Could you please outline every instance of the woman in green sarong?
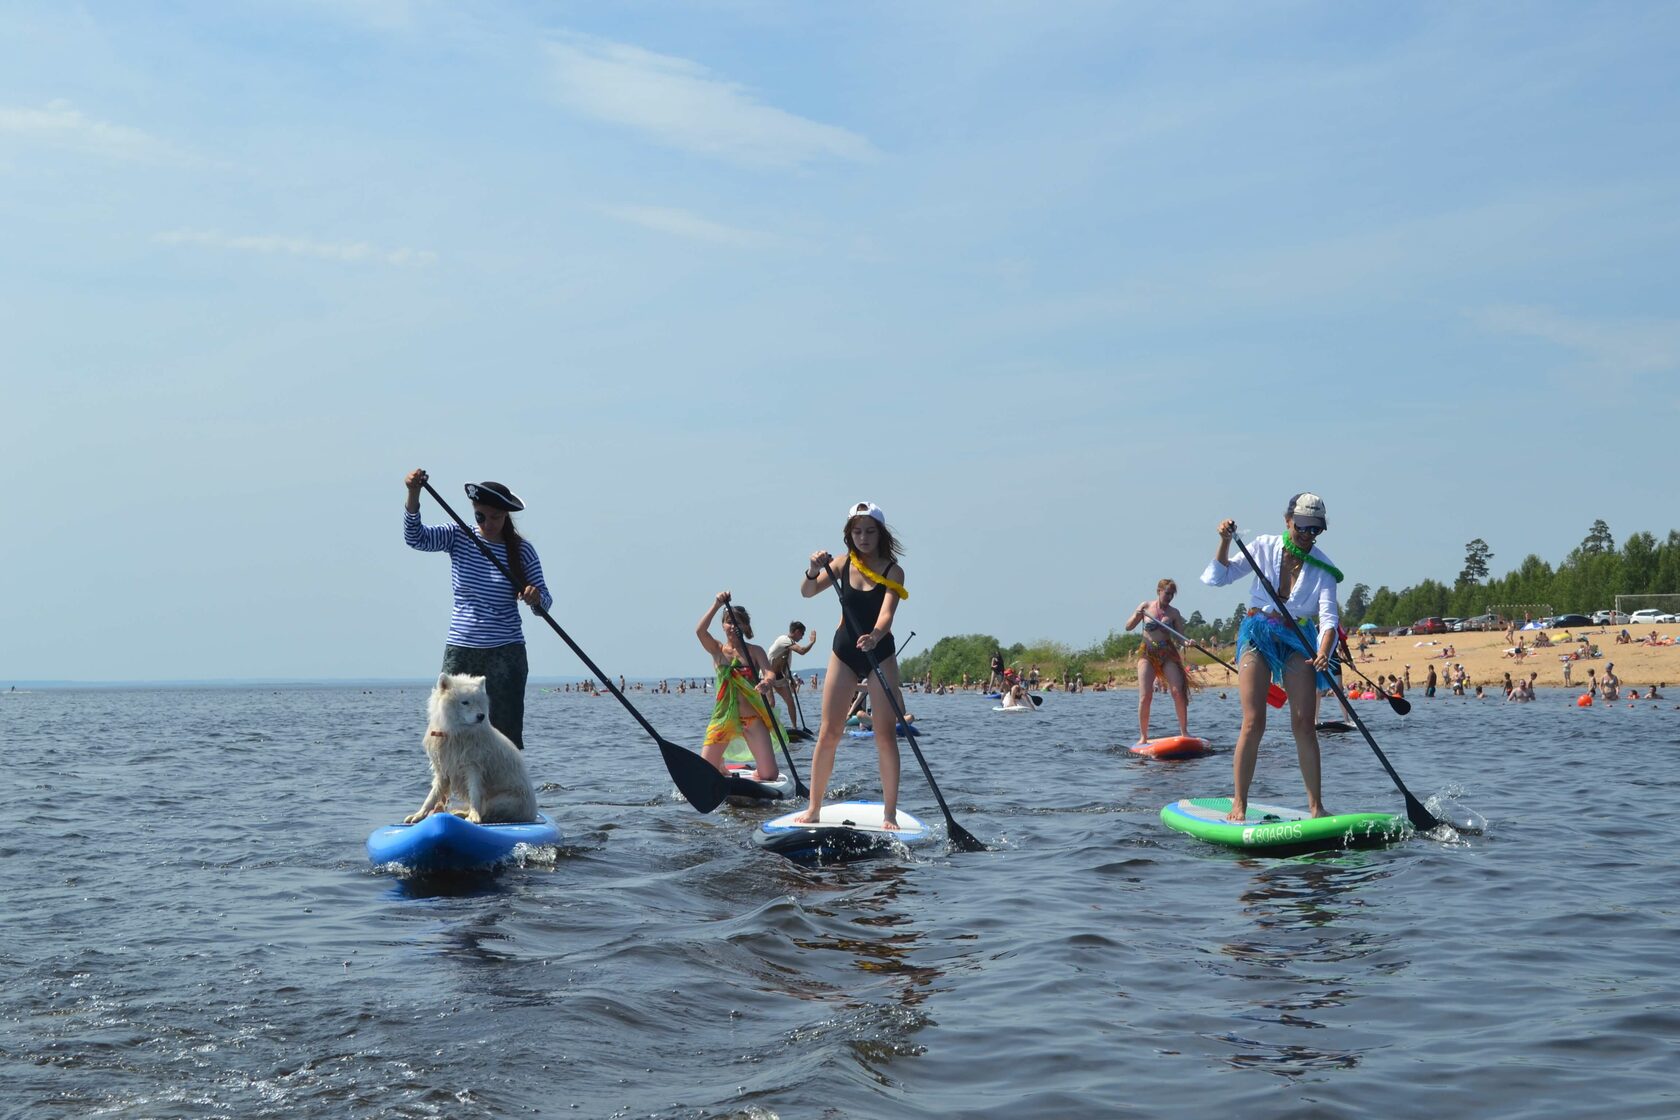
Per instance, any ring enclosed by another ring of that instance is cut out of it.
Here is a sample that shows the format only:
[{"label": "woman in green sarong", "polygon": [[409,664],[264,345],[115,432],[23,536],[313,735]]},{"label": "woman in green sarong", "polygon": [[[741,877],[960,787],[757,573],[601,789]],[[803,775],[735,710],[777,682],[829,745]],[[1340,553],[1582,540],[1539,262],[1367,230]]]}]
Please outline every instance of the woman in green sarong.
[{"label": "woman in green sarong", "polygon": [[[771,743],[771,725],[776,717],[766,704],[766,696],[773,685],[766,650],[749,642],[752,635],[750,616],[744,608],[731,604],[734,622],[739,624],[740,632],[726,612],[722,626],[725,640],[720,643],[710,632],[711,624],[730,596],[727,591],[719,593],[696,627],[696,636],[713,659],[717,680],[714,706],[701,753],[703,757],[727,775],[726,760],[752,761],[757,769],[744,776],[756,781],[773,782],[780,775]],[[737,745],[744,742],[745,752]]]}]

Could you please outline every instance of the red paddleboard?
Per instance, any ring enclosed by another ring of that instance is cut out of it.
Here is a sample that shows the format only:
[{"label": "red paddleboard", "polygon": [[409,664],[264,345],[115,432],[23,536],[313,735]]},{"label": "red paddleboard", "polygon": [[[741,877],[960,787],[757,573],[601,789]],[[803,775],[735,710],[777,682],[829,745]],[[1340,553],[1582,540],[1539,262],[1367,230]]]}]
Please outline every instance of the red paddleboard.
[{"label": "red paddleboard", "polygon": [[1161,759],[1177,759],[1197,757],[1212,753],[1212,748],[1206,739],[1190,736],[1177,736],[1173,737],[1157,739],[1130,747],[1132,753],[1142,756]]}]

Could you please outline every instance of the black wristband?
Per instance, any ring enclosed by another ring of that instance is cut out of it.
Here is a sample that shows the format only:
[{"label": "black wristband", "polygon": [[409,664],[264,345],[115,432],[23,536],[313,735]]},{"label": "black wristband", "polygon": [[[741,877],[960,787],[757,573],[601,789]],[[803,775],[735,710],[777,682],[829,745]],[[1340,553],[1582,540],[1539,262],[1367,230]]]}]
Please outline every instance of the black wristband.
[{"label": "black wristband", "polygon": [[815,573],[808,569],[805,578],[811,581],[817,581],[820,577],[820,571]]}]

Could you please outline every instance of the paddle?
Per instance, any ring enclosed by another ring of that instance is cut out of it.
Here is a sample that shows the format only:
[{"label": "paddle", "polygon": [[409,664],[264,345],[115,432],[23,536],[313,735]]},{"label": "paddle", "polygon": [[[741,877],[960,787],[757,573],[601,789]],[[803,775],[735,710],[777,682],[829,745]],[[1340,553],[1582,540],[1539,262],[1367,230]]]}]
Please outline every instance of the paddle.
[{"label": "paddle", "polygon": [[[766,707],[770,715],[770,723],[782,750],[790,772],[794,778],[796,796],[803,798],[809,796],[809,791],[798,774],[779,722],[775,717],[774,711]],[[746,648],[747,639],[734,613],[730,599],[726,597],[723,601],[725,614],[743,645],[743,652],[750,662],[751,656],[750,649]]]},{"label": "paddle", "polygon": [[[594,675],[621,703],[658,745],[668,772],[684,797],[700,813],[709,813],[722,803],[727,793],[727,780],[708,762],[697,754],[664,739],[602,671],[545,610],[537,606],[533,612],[544,619]],[[512,575],[479,535],[462,520],[427,481],[422,483],[425,489],[448,515],[470,538],[512,585]]]},{"label": "paddle", "polygon": [[[1220,658],[1212,652],[1159,619],[1151,619],[1159,626],[1201,652],[1208,656],[1234,674],[1239,671],[1234,666]],[[1267,703],[1274,708],[1282,708],[1287,699],[1287,693],[1273,681],[1268,686]]]},{"label": "paddle", "polygon": [[[990,850],[984,844],[956,822],[913,735],[905,735],[906,739],[928,782],[947,824],[947,835],[952,846],[959,851],[972,852]],[[893,687],[885,676],[873,650],[862,650],[876,678],[880,682],[898,725],[909,727]],[[861,627],[852,615],[845,598],[832,571],[829,571],[831,584],[841,603],[843,615],[853,630],[860,634],[868,633],[868,629]]]},{"label": "paddle", "polygon": [[[1413,827],[1419,831],[1429,831],[1446,823],[1432,815],[1407,788],[1388,760],[1363,722],[1347,703],[1345,694],[1333,676],[1326,674],[1333,690],[1348,712],[1353,721],[1404,798],[1408,817]],[[1268,578],[1255,562],[1233,526],[1232,538],[1273,602],[1283,620],[1302,642],[1304,647],[1307,643],[1297,624]]]},{"label": "paddle", "polygon": [[1403,716],[1408,715],[1412,707],[1410,703],[1402,697],[1391,694],[1380,684],[1372,680],[1354,665],[1349,662],[1349,667],[1360,677],[1373,687],[1381,695],[1388,701],[1391,707],[1398,715]]}]

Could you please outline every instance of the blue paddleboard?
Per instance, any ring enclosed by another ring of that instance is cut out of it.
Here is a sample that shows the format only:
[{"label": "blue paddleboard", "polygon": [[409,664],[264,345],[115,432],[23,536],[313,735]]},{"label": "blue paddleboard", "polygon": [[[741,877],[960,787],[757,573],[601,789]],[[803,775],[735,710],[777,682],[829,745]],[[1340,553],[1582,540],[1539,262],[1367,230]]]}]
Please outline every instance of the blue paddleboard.
[{"label": "blue paddleboard", "polygon": [[412,825],[394,824],[375,830],[365,843],[370,860],[375,865],[394,864],[415,872],[456,872],[490,867],[512,856],[520,845],[535,847],[560,845],[561,832],[551,819],[541,813],[535,822],[508,824],[473,824],[451,813],[435,813]]}]

